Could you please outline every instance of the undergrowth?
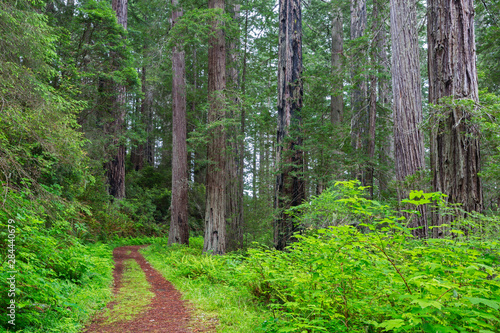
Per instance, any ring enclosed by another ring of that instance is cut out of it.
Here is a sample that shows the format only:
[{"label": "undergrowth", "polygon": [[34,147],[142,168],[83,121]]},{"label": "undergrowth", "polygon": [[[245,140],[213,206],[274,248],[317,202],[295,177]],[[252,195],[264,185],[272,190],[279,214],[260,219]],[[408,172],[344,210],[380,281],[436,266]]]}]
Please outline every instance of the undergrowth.
[{"label": "undergrowth", "polygon": [[[75,203],[55,200],[47,202],[47,198],[31,196],[25,191],[19,192],[11,191],[6,192],[0,214],[0,255],[1,259],[0,274],[0,331],[33,332],[78,332],[94,313],[104,307],[111,297],[112,271],[113,266],[112,248],[101,243],[85,244],[77,237],[84,227],[79,221],[79,205]],[[12,298],[15,302],[15,325],[9,324],[12,319],[7,316],[7,306]],[[8,296],[11,286],[7,278],[15,275],[15,296]],[[14,230],[15,237],[13,242],[8,242],[9,230]],[[8,227],[9,220],[14,229]]]},{"label": "undergrowth", "polygon": [[[191,247],[177,246],[166,247],[166,242],[158,242],[143,251],[147,259],[182,291],[201,310],[217,317],[220,323],[217,332],[266,332],[270,333],[341,332],[363,333],[400,332],[469,332],[492,333],[500,331],[500,244],[493,235],[498,228],[498,219],[494,217],[475,216],[444,227],[449,237],[442,239],[417,240],[405,225],[407,220],[388,206],[363,198],[362,187],[357,187],[355,182],[347,182],[291,212],[303,226],[329,218],[334,225],[321,228],[311,226],[296,235],[296,241],[284,252],[256,245],[244,254],[229,254],[221,257],[201,254],[202,238],[190,239]],[[442,195],[414,192],[406,203],[417,205],[439,199]]]}]

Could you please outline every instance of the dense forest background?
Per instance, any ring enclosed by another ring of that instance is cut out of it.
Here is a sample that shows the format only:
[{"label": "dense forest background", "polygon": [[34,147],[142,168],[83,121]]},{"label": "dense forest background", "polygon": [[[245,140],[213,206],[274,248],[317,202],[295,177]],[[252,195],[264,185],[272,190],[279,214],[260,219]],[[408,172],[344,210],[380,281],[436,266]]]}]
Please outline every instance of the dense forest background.
[{"label": "dense forest background", "polygon": [[[27,309],[19,325],[36,325],[49,320],[44,307],[88,279],[89,264],[96,270],[108,260],[99,242],[110,243],[126,237],[168,237],[168,244],[189,244],[189,237],[203,236],[203,253],[221,254],[233,251],[244,252],[255,243],[283,250],[314,230],[335,226],[351,226],[367,237],[392,228],[412,239],[458,239],[490,241],[498,238],[500,194],[500,0],[465,1],[295,0],[266,1],[128,0],[18,0],[0,2],[0,161],[2,274],[8,276],[7,220],[16,220],[17,267],[21,272],[20,302]],[[498,322],[486,317],[495,305],[484,311],[484,332],[495,332]],[[75,286],[52,285],[51,278],[73,281]],[[322,248],[311,239],[296,247]],[[267,302],[273,303],[272,293],[259,292]],[[484,280],[493,280],[497,276],[488,270]],[[54,313],[66,313],[64,305]]]}]

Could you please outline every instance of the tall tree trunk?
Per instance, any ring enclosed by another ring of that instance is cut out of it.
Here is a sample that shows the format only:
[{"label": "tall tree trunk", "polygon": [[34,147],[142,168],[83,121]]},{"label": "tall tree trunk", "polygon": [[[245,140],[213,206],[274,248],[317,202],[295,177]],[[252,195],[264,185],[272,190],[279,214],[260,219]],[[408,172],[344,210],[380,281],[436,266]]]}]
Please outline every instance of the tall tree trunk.
[{"label": "tall tree trunk", "polygon": [[[480,169],[480,154],[479,129],[471,123],[472,114],[466,107],[455,105],[453,101],[468,99],[475,103],[470,107],[476,107],[478,100],[478,82],[477,78],[474,27],[474,9],[473,0],[427,0],[428,10],[428,49],[429,103],[444,105],[439,114],[436,118],[434,128],[431,134],[431,166],[433,174],[433,189],[448,195],[448,203],[460,203],[466,212],[481,211],[483,206],[483,197],[481,183],[478,173]],[[437,226],[451,221],[453,217],[434,214],[433,219],[433,225]],[[441,228],[434,228],[434,236],[442,236]],[[442,97],[448,97],[452,100],[443,101]]]},{"label": "tall tree trunk", "polygon": [[304,164],[303,153],[298,146],[302,146],[302,139],[300,135],[301,118],[300,113],[302,105],[303,93],[302,70],[302,29],[300,0],[279,0],[279,23],[278,76],[278,120],[276,165],[278,169],[278,174],[276,182],[275,207],[278,211],[274,226],[274,242],[277,249],[282,250],[290,243],[294,232],[298,230],[291,218],[284,213],[284,209],[301,204],[305,197],[305,187],[302,177]]},{"label": "tall tree trunk", "polygon": [[[367,151],[368,161],[366,171],[366,186],[369,186],[370,199],[374,200],[375,158],[375,144],[376,130],[377,108],[377,100],[378,94],[377,90],[378,82],[382,79],[375,74],[375,69],[379,66],[382,61],[381,55],[385,50],[380,42],[384,37],[385,32],[382,11],[383,8],[379,1],[375,0],[373,1],[372,22],[372,30],[374,34],[374,38],[370,52],[371,57],[372,71],[370,75],[369,121],[368,130],[368,142]],[[382,50],[378,49],[382,46]]]},{"label": "tall tree trunk", "polygon": [[330,119],[333,124],[340,124],[343,120],[344,112],[343,89],[342,61],[343,49],[343,17],[341,7],[334,9],[332,23],[332,34],[331,57],[332,76],[333,76],[334,83],[332,88],[333,92],[331,96],[331,110]]},{"label": "tall tree trunk", "polygon": [[[226,253],[226,228],[225,217],[226,183],[225,172],[226,174],[226,136],[224,126],[219,124],[210,129],[207,155],[209,162],[207,169],[207,174],[205,224],[205,232],[203,252],[207,252],[218,255]],[[208,123],[221,122],[225,117],[225,98],[224,91],[226,87],[226,66],[225,62],[226,58],[225,39],[221,20],[215,19],[212,23],[212,28],[213,34],[210,38],[209,47],[208,82],[209,104]],[[219,9],[224,10],[224,0],[209,0],[209,8]]]},{"label": "tall tree trunk", "polygon": [[364,185],[369,187],[369,193],[372,200],[374,199],[374,181],[375,159],[375,144],[377,105],[377,78],[375,74],[370,74],[369,111],[368,137],[367,154],[368,159],[365,173],[365,183]]},{"label": "tall tree trunk", "polygon": [[[245,223],[244,218],[244,179],[245,157],[245,149],[246,127],[246,109],[242,100],[241,107],[241,115],[240,121],[241,127],[241,131],[242,139],[238,141],[240,145],[239,154],[238,177],[239,181],[238,182],[239,186],[238,193],[240,197],[239,202],[239,210],[242,216],[240,223],[241,223],[239,231],[242,234],[237,236],[241,239],[241,243],[243,246],[244,238],[243,236]],[[249,33],[248,28],[248,19],[249,11],[248,8],[245,12],[245,39],[243,61],[242,65],[243,71],[242,69],[241,88],[242,98],[246,100],[246,85],[247,56],[248,36]]]},{"label": "tall tree trunk", "polygon": [[[424,150],[423,137],[419,127],[422,121],[421,81],[419,61],[418,41],[416,15],[416,5],[415,0],[390,0],[391,16],[392,56],[392,68],[394,128],[396,175],[398,181],[403,182],[408,177],[424,169]],[[421,217],[414,217],[410,227],[421,227],[413,232],[416,236],[427,237],[427,228],[425,208],[420,206]],[[403,187],[399,192],[400,199],[407,196],[407,191]]]},{"label": "tall tree trunk", "polygon": [[[106,163],[105,167],[108,180],[109,190],[109,194],[120,200],[125,197],[125,159],[126,149],[124,143],[121,142],[121,136],[123,133],[125,125],[125,117],[126,111],[125,107],[126,101],[126,88],[120,85],[116,87],[117,96],[113,104],[113,111],[115,115],[114,119],[108,128],[108,132],[112,135],[111,147],[117,147],[115,152],[111,155],[111,160]],[[112,0],[112,7],[116,14],[118,22],[126,31],[127,27],[127,0]]]},{"label": "tall tree trunk", "polygon": [[[385,27],[385,23],[383,18],[387,5],[384,0],[374,0],[374,6],[378,7],[379,24],[377,32],[377,37],[376,41],[377,45],[376,49],[377,53],[377,58],[379,63],[378,76],[378,101],[379,107],[383,109],[384,111],[389,108],[390,103],[389,80],[386,78],[390,75],[389,71],[387,51],[387,42],[386,44],[387,35]],[[392,160],[391,148],[392,136],[390,136],[382,145],[379,151],[379,161],[385,161]],[[387,174],[383,169],[379,169],[378,173],[379,187],[380,194],[381,193],[387,192],[389,180]],[[386,117],[386,114],[381,115]]]},{"label": "tall tree trunk", "polygon": [[[234,97],[230,109],[231,114],[228,116],[235,122],[230,127],[227,135],[228,139],[229,153],[227,157],[227,193],[226,198],[227,202],[226,207],[226,220],[228,224],[227,237],[227,250],[232,251],[243,247],[243,235],[242,231],[243,215],[243,206],[240,202],[242,196],[240,183],[241,179],[239,176],[240,166],[243,162],[240,150],[243,146],[240,142],[245,137],[241,133],[241,109],[237,92],[239,89],[238,54],[237,43],[239,36],[232,40],[229,46],[228,59],[229,68],[228,69],[229,86],[234,93]],[[239,22],[240,5],[233,5],[233,18],[235,22]]]},{"label": "tall tree trunk", "polygon": [[[353,66],[352,73],[352,81],[353,87],[351,95],[351,109],[352,113],[351,126],[351,142],[353,149],[361,155],[360,158],[365,159],[365,154],[367,143],[366,137],[369,123],[369,114],[367,104],[367,89],[366,76],[362,73],[363,69],[361,65],[366,61],[366,53],[363,46],[358,45],[356,49],[356,55],[352,57]],[[366,28],[367,23],[366,0],[351,0],[351,40],[355,40],[363,36]],[[355,176],[365,185],[365,173],[363,168],[357,167],[354,171]],[[362,163],[365,164],[364,160]]]},{"label": "tall tree trunk", "polygon": [[[172,175],[171,219],[169,232],[168,245],[175,243],[182,244],[189,244],[188,203],[188,177],[187,150],[186,95],[185,68],[185,53],[181,45],[175,45],[172,54],[172,62],[173,80],[172,84],[173,120],[172,124],[173,130]],[[172,0],[172,26],[174,26],[182,15],[182,9],[178,7],[178,0]]]}]

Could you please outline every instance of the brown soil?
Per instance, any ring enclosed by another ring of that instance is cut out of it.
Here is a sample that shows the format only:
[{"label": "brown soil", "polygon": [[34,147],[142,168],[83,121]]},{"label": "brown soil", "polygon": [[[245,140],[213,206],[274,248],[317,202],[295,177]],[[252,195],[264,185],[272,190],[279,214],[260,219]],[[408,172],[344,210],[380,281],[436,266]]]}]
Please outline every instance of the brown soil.
[{"label": "brown soil", "polygon": [[[105,324],[107,318],[101,315],[95,318],[89,326],[85,329],[84,333],[134,333],[145,332],[178,333],[191,333],[212,331],[201,328],[190,327],[191,314],[187,304],[181,298],[181,294],[175,289],[171,283],[164,279],[162,275],[152,267],[138,251],[142,246],[127,246],[114,249],[113,254],[115,262],[114,277],[114,290],[115,296],[121,286],[121,280],[123,269],[123,261],[127,259],[135,259],[141,268],[145,273],[147,280],[151,286],[151,290],[155,295],[147,310],[132,320],[123,322],[117,322],[110,324]],[[116,302],[112,302],[107,305],[108,309],[112,309]]]}]

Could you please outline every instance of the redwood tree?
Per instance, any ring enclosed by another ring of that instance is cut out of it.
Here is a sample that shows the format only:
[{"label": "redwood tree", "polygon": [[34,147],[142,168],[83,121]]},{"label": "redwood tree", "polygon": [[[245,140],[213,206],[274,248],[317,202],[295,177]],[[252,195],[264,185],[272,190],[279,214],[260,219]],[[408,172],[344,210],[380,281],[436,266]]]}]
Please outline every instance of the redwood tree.
[{"label": "redwood tree", "polygon": [[[471,122],[472,116],[467,107],[461,106],[454,102],[461,100],[472,100],[471,106],[476,107],[478,100],[478,85],[476,65],[476,52],[474,30],[474,7],[473,0],[427,0],[428,12],[428,28],[427,32],[428,42],[429,102],[435,105],[439,104],[445,107],[439,109],[439,114],[435,119],[435,124],[431,134],[431,165],[434,191],[441,191],[448,196],[448,201],[452,203],[460,203],[466,212],[481,211],[483,203],[481,183],[478,174],[480,167],[480,148],[478,128]],[[449,221],[452,217],[435,215],[433,219],[434,225],[440,225]],[[441,236],[441,231],[437,228],[433,230],[435,236]],[[443,100],[444,96],[450,99]]]},{"label": "redwood tree", "polygon": [[[172,178],[172,190],[171,217],[168,244],[176,243],[183,244],[189,244],[188,203],[188,173],[187,150],[186,140],[187,136],[186,111],[186,93],[185,70],[185,53],[181,45],[176,45],[172,52],[172,66],[173,76],[172,89],[173,127]],[[173,11],[172,12],[172,24],[175,25],[178,20],[182,15],[182,9],[178,7],[178,0],[172,0]]]},{"label": "redwood tree", "polygon": [[[229,82],[229,89],[233,91],[234,96],[230,100],[229,114],[228,118],[232,119],[233,123],[229,126],[227,135],[228,145],[227,168],[226,217],[226,222],[228,223],[227,234],[227,247],[229,251],[233,251],[243,246],[243,177],[244,155],[244,124],[241,120],[242,109],[238,92],[240,88],[239,77],[239,60],[238,43],[239,35],[231,39],[229,46],[227,75]],[[238,22],[240,15],[240,4],[235,4],[232,9],[234,22]]]},{"label": "redwood tree", "polygon": [[[209,101],[208,122],[210,126],[207,151],[209,163],[207,167],[206,186],[205,234],[203,252],[209,252],[213,254],[224,254],[226,250],[226,229],[225,216],[226,194],[226,136],[224,126],[221,122],[225,119],[225,96],[224,91],[226,87],[226,54],[225,37],[220,19],[215,19],[212,23],[212,34],[209,41],[208,87]],[[209,8],[224,10],[224,0],[209,0]]]},{"label": "redwood tree", "polygon": [[[416,0],[390,0],[391,15],[392,63],[393,107],[396,175],[397,180],[402,182],[408,177],[424,169],[424,146],[423,137],[419,127],[422,121],[422,105],[421,82],[416,14]],[[413,220],[410,227],[421,227],[413,232],[420,237],[427,237],[427,229],[425,209],[420,208],[421,216]],[[399,195],[401,199],[406,196],[406,192],[400,188]]]},{"label": "redwood tree", "polygon": [[274,241],[277,249],[282,250],[290,243],[293,234],[297,229],[291,218],[284,213],[284,209],[301,204],[305,197],[305,188],[302,176],[304,164],[303,152],[300,148],[302,141],[300,134],[301,117],[300,112],[302,105],[303,94],[302,71],[302,24],[300,0],[279,0],[279,33],[278,66],[278,117],[276,165],[279,169],[276,184],[275,207],[278,211],[274,226]]},{"label": "redwood tree", "polygon": [[[126,90],[124,85],[117,85],[115,89],[116,91],[116,96],[112,103],[112,121],[106,124],[104,131],[111,136],[111,153],[110,160],[105,164],[106,174],[108,179],[109,193],[119,200],[125,197],[125,159],[126,151],[125,144],[122,142],[121,137],[124,131],[126,110],[125,108],[126,100]],[[127,27],[127,0],[112,0],[112,7],[116,14],[118,22],[126,31]],[[115,64],[116,68],[119,65]]]}]

